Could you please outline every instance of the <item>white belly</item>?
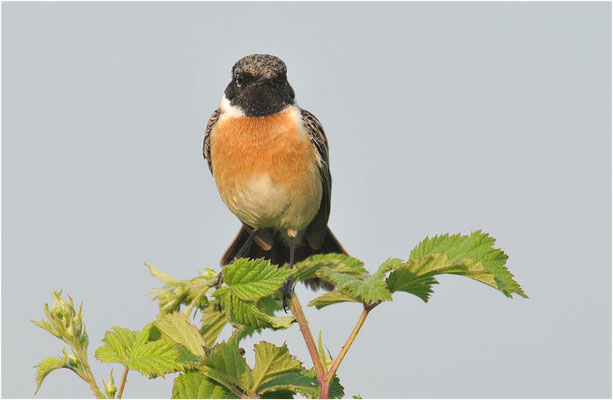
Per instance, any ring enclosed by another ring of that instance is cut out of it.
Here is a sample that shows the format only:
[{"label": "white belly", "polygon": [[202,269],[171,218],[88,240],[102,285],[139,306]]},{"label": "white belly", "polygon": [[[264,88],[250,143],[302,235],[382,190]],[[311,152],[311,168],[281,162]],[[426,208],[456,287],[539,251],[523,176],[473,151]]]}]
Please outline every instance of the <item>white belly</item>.
[{"label": "white belly", "polygon": [[233,213],[243,222],[253,227],[260,228],[273,228],[302,230],[312,221],[319,209],[322,193],[322,186],[318,175],[313,174],[311,179],[319,181],[309,185],[314,189],[307,193],[302,192],[299,196],[291,191],[292,186],[275,186],[267,173],[262,173],[252,176],[224,193],[221,197]]}]

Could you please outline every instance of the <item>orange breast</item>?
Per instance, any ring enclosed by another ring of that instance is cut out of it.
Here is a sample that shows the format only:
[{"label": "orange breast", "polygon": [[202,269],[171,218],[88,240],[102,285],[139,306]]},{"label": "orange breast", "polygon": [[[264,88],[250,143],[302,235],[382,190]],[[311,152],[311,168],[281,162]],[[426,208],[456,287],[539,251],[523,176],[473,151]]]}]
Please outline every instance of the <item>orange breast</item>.
[{"label": "orange breast", "polygon": [[225,203],[244,222],[257,227],[270,226],[301,229],[313,219],[321,201],[321,183],[317,166],[316,152],[302,126],[298,108],[292,107],[272,116],[260,117],[221,117],[211,135],[211,157],[213,173],[220,193]]}]

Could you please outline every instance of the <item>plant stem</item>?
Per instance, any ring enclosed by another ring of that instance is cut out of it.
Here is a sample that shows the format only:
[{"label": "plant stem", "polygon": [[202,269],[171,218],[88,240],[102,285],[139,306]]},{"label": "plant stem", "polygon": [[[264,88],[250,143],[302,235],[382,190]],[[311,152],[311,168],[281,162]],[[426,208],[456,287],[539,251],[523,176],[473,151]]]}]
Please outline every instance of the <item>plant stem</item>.
[{"label": "plant stem", "polygon": [[194,306],[197,304],[210,288],[211,287],[206,287],[208,288],[203,289],[192,301],[189,305],[184,311],[185,315],[189,318]]},{"label": "plant stem", "polygon": [[357,335],[364,323],[369,313],[376,305],[367,305],[365,304],[362,312],[350,335],[341,350],[341,351],[330,367],[325,377],[323,385],[320,385],[320,389],[319,398],[328,398],[330,384],[347,352],[353,343]]},{"label": "plant stem", "polygon": [[126,366],[124,370],[120,385],[119,390],[117,394],[117,399],[121,399],[123,394],[124,389],[127,381],[128,371],[129,373],[129,368]]},{"label": "plant stem", "polygon": [[226,388],[230,389],[233,393],[235,395],[239,398],[246,399],[250,398],[249,395],[246,395],[242,393],[238,390],[232,385],[231,385]]},{"label": "plant stem", "polygon": [[107,398],[100,389],[99,389],[87,360],[87,354],[86,350],[82,349],[80,344],[74,340],[72,343],[68,342],[71,346],[73,350],[73,353],[80,363],[80,369],[83,374],[79,374],[89,385],[96,398],[101,399]]},{"label": "plant stem", "polygon": [[86,371],[83,373],[85,374],[75,371],[79,377],[89,384],[92,391],[97,399],[103,399],[107,397],[100,391],[100,390],[97,386],[93,377],[91,374]]},{"label": "plant stem", "polygon": [[95,397],[99,399],[103,399],[107,397],[101,392],[97,386],[97,385],[93,379],[88,377],[87,381],[89,384],[91,388],[94,393]]},{"label": "plant stem", "polygon": [[301,332],[303,336],[313,363],[320,386],[325,382],[325,372],[320,360],[316,345],[314,341],[300,303],[296,295],[292,293],[290,300],[289,308],[297,321]]}]

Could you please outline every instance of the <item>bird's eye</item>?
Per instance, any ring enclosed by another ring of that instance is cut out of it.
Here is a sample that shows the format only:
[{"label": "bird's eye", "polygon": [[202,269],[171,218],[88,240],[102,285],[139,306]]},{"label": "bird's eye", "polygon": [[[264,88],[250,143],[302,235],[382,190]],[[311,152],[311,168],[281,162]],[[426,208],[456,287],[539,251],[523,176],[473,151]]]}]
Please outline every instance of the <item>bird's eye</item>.
[{"label": "bird's eye", "polygon": [[238,73],[235,75],[235,79],[237,86],[241,86],[244,80],[244,76],[242,74]]}]

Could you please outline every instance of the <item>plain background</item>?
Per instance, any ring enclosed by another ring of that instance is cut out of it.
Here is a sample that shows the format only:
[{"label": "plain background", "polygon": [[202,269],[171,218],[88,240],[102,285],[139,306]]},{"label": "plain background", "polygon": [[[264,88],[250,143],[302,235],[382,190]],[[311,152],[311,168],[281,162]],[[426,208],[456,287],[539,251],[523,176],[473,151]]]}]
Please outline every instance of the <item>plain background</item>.
[{"label": "plain background", "polygon": [[[273,53],[286,61],[299,104],[319,116],[329,136],[334,187],[330,226],[348,250],[373,270],[389,256],[404,257],[425,235],[485,229],[510,256],[508,265],[531,298],[510,300],[488,287],[460,277],[442,277],[429,304],[404,293],[372,313],[339,371],[347,396],[384,397],[611,397],[611,80],[610,3],[411,3],[407,4],[271,3],[2,3],[2,396],[31,397],[34,391],[34,366],[44,357],[58,354],[63,344],[29,322],[39,318],[52,290],[61,289],[84,303],[91,354],[112,325],[139,329],[158,312],[147,291],[160,285],[142,265],[147,260],[178,279],[192,277],[199,268],[215,266],[240,225],[220,199],[201,152],[205,123],[221,98],[234,61],[255,52]],[[306,312],[316,336],[321,328],[326,345],[336,355],[360,313],[359,305],[348,304]],[[48,376],[39,397],[91,397],[88,387],[65,369]],[[173,378],[148,380],[133,372],[125,392],[126,397],[169,397]],[[265,336],[277,344],[287,341],[292,352],[311,365],[296,327]],[[112,366],[92,360],[97,378],[106,378]],[[301,287],[298,291],[305,305],[313,295]],[[251,361],[255,337],[244,344]]]}]

